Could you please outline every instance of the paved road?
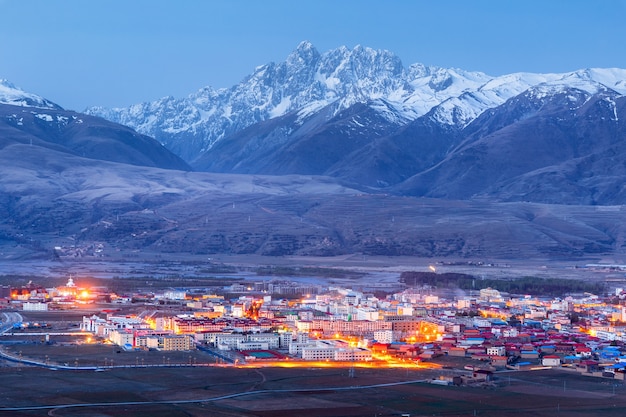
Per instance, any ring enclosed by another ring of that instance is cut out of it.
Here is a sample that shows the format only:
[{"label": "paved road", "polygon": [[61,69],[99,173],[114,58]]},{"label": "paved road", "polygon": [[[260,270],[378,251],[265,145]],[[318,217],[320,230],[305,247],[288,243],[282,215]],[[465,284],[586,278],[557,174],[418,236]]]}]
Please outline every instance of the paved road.
[{"label": "paved road", "polygon": [[0,334],[4,334],[11,330],[14,324],[23,322],[23,318],[20,313],[14,312],[2,312],[2,323],[0,326]]}]

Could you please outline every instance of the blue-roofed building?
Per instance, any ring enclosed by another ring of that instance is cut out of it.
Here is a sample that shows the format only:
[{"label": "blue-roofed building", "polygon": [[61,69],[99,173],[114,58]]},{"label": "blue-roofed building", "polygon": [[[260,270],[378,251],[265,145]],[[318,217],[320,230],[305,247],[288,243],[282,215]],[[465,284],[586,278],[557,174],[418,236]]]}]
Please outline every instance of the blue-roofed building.
[{"label": "blue-roofed building", "polygon": [[525,351],[521,351],[520,353],[520,357],[524,359],[538,359],[539,357],[539,353],[537,350],[533,350],[529,351],[527,350]]}]

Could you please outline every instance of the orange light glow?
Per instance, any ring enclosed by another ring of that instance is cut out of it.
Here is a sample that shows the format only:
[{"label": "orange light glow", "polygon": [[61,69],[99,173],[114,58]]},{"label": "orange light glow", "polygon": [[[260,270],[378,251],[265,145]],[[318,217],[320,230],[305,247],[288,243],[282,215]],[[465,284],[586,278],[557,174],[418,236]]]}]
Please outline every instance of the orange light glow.
[{"label": "orange light glow", "polygon": [[350,361],[346,362],[334,361],[271,361],[256,362],[252,364],[246,364],[236,363],[234,365],[240,368],[248,367],[252,368],[265,367],[304,368],[348,368],[352,367],[361,368],[388,368],[421,369],[437,369],[442,366],[432,363],[423,363],[416,361],[405,361],[386,356],[384,360],[377,359],[369,361]]}]

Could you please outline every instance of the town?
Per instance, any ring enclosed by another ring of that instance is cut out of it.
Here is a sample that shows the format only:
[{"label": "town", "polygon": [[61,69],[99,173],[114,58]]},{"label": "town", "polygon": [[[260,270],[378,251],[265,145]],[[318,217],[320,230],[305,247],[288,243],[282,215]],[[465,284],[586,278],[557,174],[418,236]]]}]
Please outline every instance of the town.
[{"label": "town", "polygon": [[[440,384],[462,384],[491,383],[498,371],[558,368],[586,375],[623,381],[626,374],[626,307],[623,301],[626,295],[622,288],[613,288],[610,294],[564,294],[560,297],[544,297],[506,294],[488,287],[466,292],[436,290],[428,286],[407,286],[399,291],[387,294],[280,279],[238,282],[210,292],[195,288],[173,288],[158,292],[113,293],[105,287],[83,287],[80,277],[70,277],[64,285],[46,289],[32,282],[20,287],[0,287],[4,319],[1,337],[19,342],[20,338],[39,335],[43,343],[50,344],[58,340],[82,346],[85,342],[118,346],[120,352],[202,352],[221,363],[239,366],[376,367],[463,369],[466,374],[444,373],[433,382]],[[58,331],[45,320],[46,314],[84,311],[83,320],[69,324],[70,331]],[[10,348],[4,347],[5,358],[18,360]],[[32,313],[39,318],[36,322],[27,320]]]}]

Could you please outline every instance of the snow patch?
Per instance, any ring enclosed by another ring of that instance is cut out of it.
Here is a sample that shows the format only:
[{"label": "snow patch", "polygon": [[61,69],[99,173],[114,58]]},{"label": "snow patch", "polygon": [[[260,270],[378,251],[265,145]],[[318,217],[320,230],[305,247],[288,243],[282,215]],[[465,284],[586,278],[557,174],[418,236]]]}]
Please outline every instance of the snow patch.
[{"label": "snow patch", "polygon": [[51,122],[54,120],[52,115],[46,114],[35,114],[35,118],[36,117],[47,122]]},{"label": "snow patch", "polygon": [[35,94],[28,93],[17,87],[5,79],[0,79],[0,103],[24,107],[48,108],[53,109],[60,109],[60,107],[49,101]]},{"label": "snow patch", "polygon": [[270,118],[273,118],[281,116],[285,114],[289,109],[291,105],[291,98],[289,97],[283,97],[281,101],[269,112]]}]

